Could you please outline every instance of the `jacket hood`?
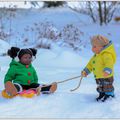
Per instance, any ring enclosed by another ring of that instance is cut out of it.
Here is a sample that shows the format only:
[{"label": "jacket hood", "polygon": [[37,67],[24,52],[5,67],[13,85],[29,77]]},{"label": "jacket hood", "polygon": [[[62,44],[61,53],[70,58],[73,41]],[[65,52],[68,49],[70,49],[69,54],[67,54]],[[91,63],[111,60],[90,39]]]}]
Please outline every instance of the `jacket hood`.
[{"label": "jacket hood", "polygon": [[[25,67],[27,65],[20,64],[22,63],[15,61],[17,60],[12,59],[11,64],[10,62],[10,67],[14,66]],[[32,67],[31,63],[29,66],[30,67]]]},{"label": "jacket hood", "polygon": [[101,54],[108,53],[112,55],[114,62],[115,64],[116,60],[116,54],[113,43],[112,42],[111,40],[109,43],[109,44],[102,49]]}]

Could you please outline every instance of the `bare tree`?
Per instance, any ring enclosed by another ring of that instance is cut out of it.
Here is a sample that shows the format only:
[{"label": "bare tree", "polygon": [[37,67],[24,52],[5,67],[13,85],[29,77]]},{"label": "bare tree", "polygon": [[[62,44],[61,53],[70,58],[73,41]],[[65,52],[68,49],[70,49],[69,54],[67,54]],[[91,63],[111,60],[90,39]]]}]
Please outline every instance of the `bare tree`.
[{"label": "bare tree", "polygon": [[[115,12],[118,7],[119,7],[120,3],[119,1],[87,1],[85,5],[86,5],[86,10],[84,7],[84,9],[83,8],[79,9],[74,8],[74,10],[78,11],[76,12],[81,12],[81,11],[83,12],[81,13],[87,14],[92,18],[93,22],[95,22],[99,21],[99,23],[100,25],[107,24],[111,21]],[[82,4],[82,2],[79,3]],[[83,10],[80,10],[82,9],[83,9]]]},{"label": "bare tree", "polygon": [[[96,7],[91,5],[94,5],[92,4],[94,3],[89,1],[89,5],[88,9],[89,7],[89,12],[91,17],[93,20],[93,22],[99,21],[100,25],[107,24],[111,21],[115,11],[118,5],[118,2],[116,1],[98,1],[94,2],[96,5]],[[93,11],[94,8],[95,10],[97,13],[97,14],[94,12]]]},{"label": "bare tree", "polygon": [[92,10],[92,5],[90,1],[88,1],[88,8],[89,12],[88,12],[91,17],[94,23],[95,21],[96,23],[96,17],[95,19],[93,8]]}]

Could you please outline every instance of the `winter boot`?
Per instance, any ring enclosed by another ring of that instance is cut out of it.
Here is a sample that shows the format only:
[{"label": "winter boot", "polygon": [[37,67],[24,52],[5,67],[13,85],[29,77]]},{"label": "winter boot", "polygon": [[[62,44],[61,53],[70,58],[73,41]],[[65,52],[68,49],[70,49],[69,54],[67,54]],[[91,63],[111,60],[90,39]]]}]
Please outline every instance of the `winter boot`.
[{"label": "winter boot", "polygon": [[98,101],[104,97],[105,93],[99,93],[99,97],[96,98],[97,102]]},{"label": "winter boot", "polygon": [[102,101],[103,102],[105,102],[110,96],[111,95],[106,95],[106,93]]},{"label": "winter boot", "polygon": [[13,83],[9,81],[8,82],[7,81],[5,85],[5,89],[6,93],[10,96],[14,96],[17,95],[17,90]]},{"label": "winter boot", "polygon": [[47,85],[42,85],[41,90],[41,91],[43,94],[47,94],[54,93],[56,91],[57,87],[57,83],[55,82],[51,83],[53,84]]},{"label": "winter boot", "polygon": [[106,95],[105,93],[104,99],[103,97],[102,102],[104,102],[110,97],[114,97],[114,95]]},{"label": "winter boot", "polygon": [[50,89],[50,93],[54,93],[56,91],[57,87],[57,83],[55,82],[54,81],[51,85]]}]

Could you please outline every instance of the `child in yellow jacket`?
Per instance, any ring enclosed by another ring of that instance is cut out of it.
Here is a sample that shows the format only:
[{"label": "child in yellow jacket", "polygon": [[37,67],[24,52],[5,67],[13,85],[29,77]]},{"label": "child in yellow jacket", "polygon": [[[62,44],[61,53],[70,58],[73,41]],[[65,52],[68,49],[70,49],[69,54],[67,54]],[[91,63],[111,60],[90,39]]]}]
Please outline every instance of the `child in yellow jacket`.
[{"label": "child in yellow jacket", "polygon": [[99,92],[99,96],[96,99],[97,101],[102,100],[103,102],[109,98],[110,96],[113,97],[114,97],[114,89],[113,85],[114,77],[113,79],[114,71],[114,65],[116,61],[116,53],[113,45],[111,41],[109,41],[106,37],[99,35],[95,35],[97,36],[93,36],[91,40],[92,50],[95,53],[86,66],[83,70],[81,74],[84,78],[85,77],[92,72],[93,72],[97,85],[97,91]]}]

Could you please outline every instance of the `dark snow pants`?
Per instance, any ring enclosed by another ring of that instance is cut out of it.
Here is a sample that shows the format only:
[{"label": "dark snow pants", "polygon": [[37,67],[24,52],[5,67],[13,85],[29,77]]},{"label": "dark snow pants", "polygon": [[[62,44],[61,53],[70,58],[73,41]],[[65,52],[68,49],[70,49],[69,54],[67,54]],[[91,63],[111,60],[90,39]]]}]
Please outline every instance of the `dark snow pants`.
[{"label": "dark snow pants", "polygon": [[21,89],[27,90],[32,88],[36,88],[40,86],[41,86],[41,87],[41,92],[49,91],[49,90],[51,86],[51,85],[44,87],[43,88],[42,86],[46,86],[45,85],[41,85],[38,83],[33,83],[30,85],[24,85],[18,84],[21,85],[19,86],[15,84],[14,84],[18,91],[20,91],[20,86],[21,86],[23,88]]},{"label": "dark snow pants", "polygon": [[109,78],[104,78],[96,79],[97,87],[97,91],[100,93],[104,93],[108,95],[114,95],[114,90],[113,83],[114,79],[113,76]]}]

